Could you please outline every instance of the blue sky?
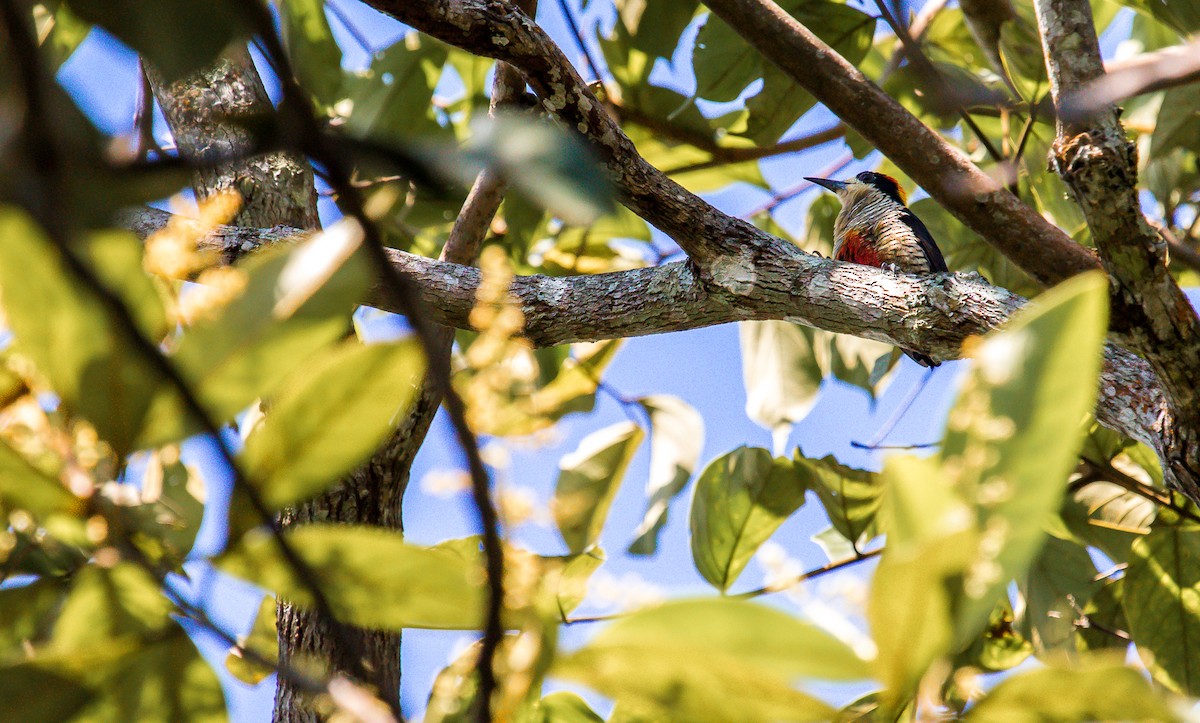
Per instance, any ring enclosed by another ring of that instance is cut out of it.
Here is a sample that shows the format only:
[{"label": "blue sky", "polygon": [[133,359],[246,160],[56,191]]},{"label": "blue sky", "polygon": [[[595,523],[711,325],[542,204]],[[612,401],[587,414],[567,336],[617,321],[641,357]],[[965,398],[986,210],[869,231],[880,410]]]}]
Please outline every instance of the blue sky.
[{"label": "blue sky", "polygon": [[[771,448],[771,435],[746,417],[737,327],[729,325],[627,341],[604,379],[627,398],[648,394],[675,394],[701,411],[707,425],[701,464],[742,444]],[[624,553],[643,512],[649,445],[644,442],[629,470],[600,542],[610,558],[600,573],[609,588],[637,589],[642,581],[671,595],[714,595],[693,568],[687,537],[687,493],[675,500],[655,558],[635,558]],[[861,391],[834,381],[824,383],[817,406],[792,431],[788,450],[799,444],[809,456],[835,455],[845,464],[873,469],[879,465],[879,454],[853,449],[849,442],[869,439],[924,372],[906,359],[892,383],[875,406]],[[136,56],[106,35],[95,31],[61,70],[58,78],[105,133],[130,135],[138,85]],[[476,516],[465,494],[442,496],[427,494],[420,483],[430,473],[462,467],[462,456],[440,414],[415,464],[405,506],[405,531],[411,542],[430,543],[476,533]],[[510,445],[511,464],[498,474],[505,483],[525,488],[544,506],[552,496],[560,456],[574,449],[584,435],[627,418],[621,406],[602,393],[593,413],[567,417],[559,426],[554,444],[531,451]],[[404,636],[402,701],[405,713],[412,718],[422,710],[435,674],[471,637],[461,632],[407,631]],[[263,593],[249,584],[215,575],[198,560],[190,565],[193,594],[207,606],[216,621],[233,632],[245,631]],[[921,397],[888,439],[895,444],[933,442],[939,436],[944,414],[952,400],[957,362],[939,368]],[[234,721],[269,720],[274,679],[251,689],[223,673],[224,644],[203,631],[192,631],[199,645],[222,676]],[[197,548],[198,554],[219,549],[229,478],[214,462],[210,443],[194,439],[185,447],[186,456],[203,466],[212,499]],[[809,538],[828,524],[814,498],[773,537],[804,570],[826,563],[825,554]],[[803,153],[764,161],[763,174],[776,189],[786,189],[830,164],[844,152],[837,143]],[[402,36],[404,28],[354,0],[333,0],[378,50]],[[566,550],[550,525],[527,524],[513,531],[515,538],[541,554],[559,554]],[[741,186],[709,196],[709,200],[730,214],[741,214],[761,204],[770,194]],[[545,1],[538,19],[573,59],[578,54],[554,3]],[[815,189],[782,206],[776,216],[786,229],[800,231]],[[346,67],[363,67],[369,58],[335,17],[330,20],[344,47]],[[799,122],[788,137],[830,125],[832,116],[819,107]],[[691,78],[662,63],[654,80],[687,91]],[[812,583],[818,595],[841,605],[847,594],[836,581]],[[596,626],[567,627],[561,640],[567,648],[581,644]],[[756,561],[748,568],[734,590],[760,586],[763,569]],[[604,17],[604,3],[594,2],[584,18],[584,26]],[[862,581],[871,568],[866,564],[837,575]],[[772,602],[802,613],[804,604],[776,595]],[[852,163],[842,176],[876,165],[874,156],[863,163]],[[593,601],[585,602],[579,613],[610,611]],[[336,218],[331,203],[322,205],[324,221]]]}]

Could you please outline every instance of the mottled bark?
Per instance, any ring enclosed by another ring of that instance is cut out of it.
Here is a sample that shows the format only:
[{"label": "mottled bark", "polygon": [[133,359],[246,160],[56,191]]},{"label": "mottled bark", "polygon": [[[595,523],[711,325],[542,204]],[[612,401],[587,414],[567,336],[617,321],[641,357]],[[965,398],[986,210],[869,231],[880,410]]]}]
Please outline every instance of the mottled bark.
[{"label": "mottled bark", "polygon": [[252,130],[275,112],[247,48],[241,47],[229,51],[212,66],[172,83],[166,83],[159,74],[147,65],[148,75],[156,98],[162,107],[180,154],[198,165],[194,187],[197,197],[202,199],[220,191],[236,191],[243,199],[243,205],[233,223],[240,226],[261,227],[281,225],[316,229],[318,222],[313,170],[303,156],[290,152],[252,153],[257,143]]},{"label": "mottled bark", "polygon": [[[1113,329],[1120,341],[1145,358],[1159,378],[1171,410],[1166,470],[1191,497],[1200,499],[1200,319],[1169,272],[1166,263],[1167,242],[1145,220],[1138,197],[1136,146],[1126,135],[1113,106],[1084,119],[1058,121],[1057,138],[1051,150],[1051,166],[1065,182],[1083,211],[1112,287]],[[1088,0],[1034,0],[1053,97],[1057,108],[1072,94],[1105,75]]]},{"label": "mottled bark", "polygon": [[[698,277],[690,261],[615,273],[567,277],[517,276],[513,289],[527,321],[524,333],[537,346],[656,334],[744,320],[784,319],[832,331],[860,336],[922,351],[942,360],[959,357],[964,339],[998,327],[1026,300],[971,273],[916,277],[815,257],[782,243],[772,252],[717,267],[724,284],[708,284]],[[1154,447],[1164,459],[1172,444],[1173,422],[1156,375],[1144,360],[1110,343],[1106,348],[1096,415],[1101,424]],[[479,270],[392,250],[392,261],[417,284],[422,305],[435,323],[470,329],[469,316],[480,280]],[[231,244],[247,247],[245,232],[218,227],[203,240],[203,246],[220,250]],[[144,232],[165,224],[169,214],[147,209],[136,226]],[[373,301],[385,309],[384,296],[378,293]]]}]

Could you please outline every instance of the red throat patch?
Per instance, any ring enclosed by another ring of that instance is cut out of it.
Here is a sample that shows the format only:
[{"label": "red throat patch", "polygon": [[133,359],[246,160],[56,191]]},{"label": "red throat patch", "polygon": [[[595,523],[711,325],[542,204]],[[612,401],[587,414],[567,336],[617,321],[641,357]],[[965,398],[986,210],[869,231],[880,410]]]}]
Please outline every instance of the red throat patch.
[{"label": "red throat patch", "polygon": [[847,262],[877,267],[881,266],[882,262],[876,248],[865,240],[863,236],[855,231],[851,230],[846,232],[841,246],[836,257],[837,260]]}]

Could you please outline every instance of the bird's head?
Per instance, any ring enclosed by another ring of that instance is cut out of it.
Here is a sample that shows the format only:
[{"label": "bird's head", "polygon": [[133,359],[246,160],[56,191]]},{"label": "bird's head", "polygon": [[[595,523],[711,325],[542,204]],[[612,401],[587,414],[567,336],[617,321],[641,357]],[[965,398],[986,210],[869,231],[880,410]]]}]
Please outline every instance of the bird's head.
[{"label": "bird's head", "polygon": [[902,186],[891,176],[877,172],[865,171],[845,181],[808,177],[804,179],[830,190],[837,194],[844,207],[850,207],[858,202],[874,200],[881,196],[902,206],[906,205],[907,196]]}]

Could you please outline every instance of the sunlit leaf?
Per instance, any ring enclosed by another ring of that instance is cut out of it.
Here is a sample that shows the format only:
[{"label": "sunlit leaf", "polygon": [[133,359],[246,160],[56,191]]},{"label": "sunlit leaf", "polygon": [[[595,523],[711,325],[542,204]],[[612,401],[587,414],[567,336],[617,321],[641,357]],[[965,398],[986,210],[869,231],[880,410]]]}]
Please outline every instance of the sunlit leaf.
[{"label": "sunlit leaf", "polygon": [[[394,532],[360,526],[311,524],[293,528],[284,533],[286,540],[310,569],[337,616],[356,625],[385,629],[413,628],[476,629],[482,624],[484,592],[482,570],[451,550],[410,545]],[[314,603],[309,589],[281,555],[278,545],[267,531],[256,530],[246,534],[240,542],[218,560],[218,566],[227,573],[266,587],[282,597],[308,607]]]},{"label": "sunlit leaf", "polygon": [[867,613],[873,637],[879,651],[876,661],[876,677],[886,686],[888,705],[896,705],[909,697],[910,689],[935,659],[949,652],[954,643],[955,631],[951,608],[953,598],[947,581],[964,568],[973,554],[975,535],[970,526],[970,507],[952,488],[934,460],[906,456],[889,458],[883,474],[887,483],[882,514],[887,519],[888,545],[872,580]]},{"label": "sunlit leaf", "polygon": [[[263,250],[242,265],[246,275],[245,291],[219,310],[215,317],[197,322],[186,329],[170,359],[217,423],[227,421],[259,398],[274,395],[288,375],[310,363],[313,355],[345,334],[350,327],[350,315],[365,296],[371,278],[367,261],[357,249],[362,231],[352,222],[343,222],[294,247]],[[176,440],[198,430],[173,390],[162,390],[156,398],[140,442],[146,447]]]},{"label": "sunlit leaf", "polygon": [[702,416],[691,406],[681,399],[668,395],[655,395],[641,398],[638,402],[646,409],[651,421],[651,452],[650,469],[646,490],[649,499],[643,518],[635,532],[636,537],[629,547],[630,554],[649,555],[656,552],[659,532],[666,523],[669,503],[686,486],[699,459],[704,441],[704,424]]},{"label": "sunlit leaf", "polygon": [[952,482],[974,509],[972,524],[980,536],[978,556],[964,572],[955,627],[962,635],[982,624],[1010,579],[1028,567],[1042,546],[1045,529],[1059,507],[1086,430],[1081,423],[1094,406],[1107,314],[1107,281],[1100,275],[1078,277],[1051,290],[1017,314],[1001,330],[987,337],[973,353],[972,368],[950,415],[941,456],[943,470],[954,475]]},{"label": "sunlit leaf", "polygon": [[1036,669],[1007,678],[973,707],[965,718],[972,723],[1006,723],[1017,720],[1061,721],[1102,720],[1142,720],[1171,721],[1179,719],[1166,703],[1156,695],[1147,682],[1136,670],[1122,666],[1119,659],[1098,658],[1081,668],[1072,669],[1053,667]]},{"label": "sunlit leaf", "polygon": [[636,710],[643,708],[668,714],[671,719],[695,721],[828,720],[834,712],[826,704],[795,690],[790,683],[801,676],[829,679],[859,679],[867,674],[866,664],[845,645],[822,630],[775,609],[747,602],[727,600],[680,601],[635,613],[607,625],[581,649],[557,660],[550,674],[583,683]]},{"label": "sunlit leaf", "polygon": [[47,517],[54,514],[81,514],[85,508],[85,502],[71,493],[56,479],[50,477],[34,467],[22,455],[0,440],[0,502],[9,510],[24,509],[40,517]]},{"label": "sunlit leaf", "polygon": [[797,448],[793,460],[797,473],[808,476],[807,486],[816,492],[835,530],[854,548],[866,543],[878,533],[875,518],[881,504],[880,499],[882,488],[877,474],[843,466],[831,455],[818,460],[805,457],[802,450]]},{"label": "sunlit leaf", "polygon": [[278,657],[277,614],[277,602],[274,596],[266,595],[260,605],[249,634],[239,638],[239,644],[247,653],[232,647],[225,659],[224,664],[229,673],[239,680],[249,685],[257,685],[274,673],[275,669],[255,659],[258,655],[266,662],[276,662]]},{"label": "sunlit leaf", "polygon": [[597,542],[613,500],[626,470],[644,435],[642,428],[631,422],[621,422],[593,433],[583,439],[576,450],[562,459],[552,507],[558,530],[571,552],[577,554],[583,552]]},{"label": "sunlit leaf", "polygon": [[1075,652],[1075,623],[1080,611],[1100,589],[1102,585],[1096,579],[1096,568],[1083,545],[1049,536],[1042,550],[1030,567],[1020,587],[1026,606],[1024,614],[1030,626],[1030,640],[1039,656],[1055,651]]},{"label": "sunlit leaf", "polygon": [[824,374],[817,362],[813,348],[813,332],[808,328],[782,321],[758,321],[739,324],[743,363],[743,381],[746,391],[746,415],[774,433],[777,448],[794,422],[804,418],[814,405]]},{"label": "sunlit leaf", "polygon": [[336,101],[342,78],[341,65],[342,54],[334,38],[325,13],[325,2],[321,0],[286,0],[280,3],[280,14],[282,34],[292,66],[299,80],[321,102],[328,105]]},{"label": "sunlit leaf", "polygon": [[697,479],[690,515],[691,542],[693,561],[703,577],[720,590],[727,590],[736,580],[756,551],[788,517],[805,503],[805,478],[794,471],[791,461],[785,458],[773,459],[768,451],[760,448],[741,447],[710,462]]},{"label": "sunlit leaf", "polygon": [[582,698],[575,693],[560,691],[548,695],[535,703],[526,710],[518,714],[515,723],[601,723],[605,720],[594,712]]},{"label": "sunlit leaf", "polygon": [[[22,212],[12,209],[1,209],[0,218],[0,282],[8,325],[16,336],[19,349],[29,356],[50,382],[65,405],[94,423],[100,435],[122,453],[132,450],[134,436],[150,402],[158,376],[132,340],[131,331],[120,326],[100,302],[71,271],[44,233]],[[165,312],[150,279],[141,269],[141,246],[131,234],[107,232],[91,236],[86,242],[75,245],[74,250],[95,275],[127,305],[138,326],[137,332],[156,344],[166,331]]]},{"label": "sunlit leaf", "polygon": [[949,418],[941,456],[931,458],[897,457],[889,459],[883,474],[886,481],[885,512],[888,543],[874,579],[868,614],[879,651],[879,673],[893,705],[910,697],[912,687],[934,660],[971,641],[980,633],[1013,578],[1026,572],[1044,543],[1044,529],[1053,521],[1085,434],[1082,422],[1093,406],[1106,323],[1107,284],[1101,276],[1093,275],[1074,279],[1043,295],[972,350],[972,366]]},{"label": "sunlit leaf", "polygon": [[1195,654],[1200,648],[1200,530],[1193,526],[1178,526],[1156,523],[1154,531],[1132,543],[1131,558],[1124,580],[1123,609],[1138,650],[1155,680],[1171,690],[1191,696],[1200,695],[1200,658]]},{"label": "sunlit leaf", "polygon": [[321,492],[370,457],[389,435],[399,415],[406,413],[422,380],[424,362],[419,344],[413,340],[399,343],[363,345],[353,341],[309,362],[303,379],[298,380],[275,398],[265,419],[248,437],[242,459],[247,476],[261,486],[264,502],[274,510]]},{"label": "sunlit leaf", "polygon": [[599,548],[593,548],[587,552],[576,555],[558,557],[542,558],[544,568],[543,580],[551,580],[555,604],[560,615],[564,617],[575,609],[584,599],[588,590],[588,582],[591,576],[605,561],[604,551]]},{"label": "sunlit leaf", "polygon": [[1157,515],[1154,503],[1117,485],[1097,480],[1069,493],[1063,503],[1061,513],[1064,521],[1071,532],[1088,544],[1096,546],[1115,562],[1126,562],[1129,558],[1130,546],[1134,540],[1150,531],[1150,526]]}]

